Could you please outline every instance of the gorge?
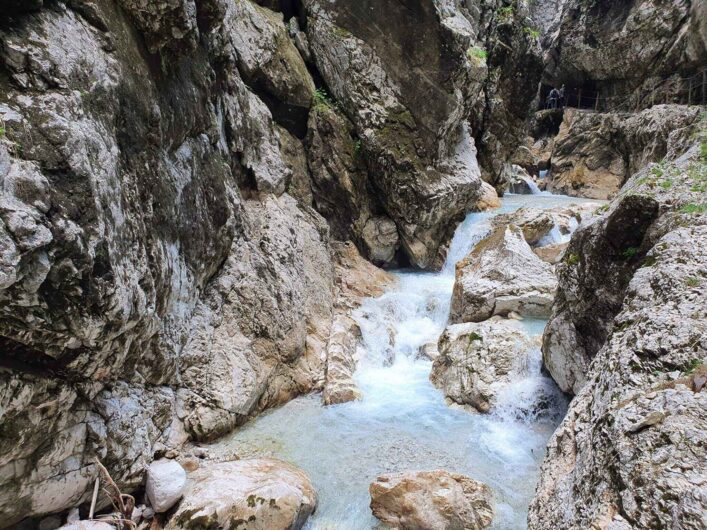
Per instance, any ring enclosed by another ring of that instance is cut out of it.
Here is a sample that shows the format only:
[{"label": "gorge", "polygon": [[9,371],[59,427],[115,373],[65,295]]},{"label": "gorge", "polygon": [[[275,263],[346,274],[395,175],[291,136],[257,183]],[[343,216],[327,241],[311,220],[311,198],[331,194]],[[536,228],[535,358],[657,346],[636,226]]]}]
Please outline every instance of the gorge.
[{"label": "gorge", "polygon": [[[707,528],[707,369],[707,80],[707,3],[694,0],[0,0],[0,528],[283,529],[454,528],[606,529]],[[550,87],[566,86],[565,108],[545,108]],[[108,473],[124,497],[111,500]]]}]

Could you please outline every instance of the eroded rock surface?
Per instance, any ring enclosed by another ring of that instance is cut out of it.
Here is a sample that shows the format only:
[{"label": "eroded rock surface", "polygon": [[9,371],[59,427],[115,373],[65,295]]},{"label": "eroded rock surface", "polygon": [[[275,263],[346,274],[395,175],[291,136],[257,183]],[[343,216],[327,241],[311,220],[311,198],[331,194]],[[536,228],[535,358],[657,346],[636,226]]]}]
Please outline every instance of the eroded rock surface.
[{"label": "eroded rock surface", "polygon": [[239,526],[253,530],[299,530],[317,506],[317,496],[309,478],[304,472],[289,464],[275,459],[260,458],[213,464],[203,467],[189,475],[189,481],[184,497],[177,510],[167,523],[166,530],[199,530],[205,528],[235,528]]},{"label": "eroded rock surface", "polygon": [[487,412],[493,407],[498,392],[514,379],[519,379],[527,372],[528,356],[531,349],[535,347],[522,331],[495,321],[488,321],[481,323],[467,323],[448,326],[440,338],[438,344],[439,355],[434,359],[430,379],[435,386],[442,389],[446,397],[458,404],[470,405],[480,412]]},{"label": "eroded rock surface", "polygon": [[489,487],[466,476],[441,470],[412,472],[383,475],[370,485],[371,507],[374,515],[388,525],[405,530],[427,529],[432,530],[443,530],[453,528],[473,530],[480,530],[490,525],[493,519],[492,493]]},{"label": "eroded rock surface", "polygon": [[[705,317],[707,226],[704,201],[705,162],[697,147],[678,160],[666,164],[660,176],[649,168],[633,177],[601,218],[578,232],[571,243],[560,271],[558,300],[544,339],[545,364],[562,388],[577,392],[567,416],[550,441],[536,495],[529,512],[530,529],[571,528],[702,528],[705,524],[705,509],[707,406],[705,367],[707,360],[707,327]],[[672,182],[670,187],[660,186],[667,178]]]},{"label": "eroded rock surface", "polygon": [[687,148],[697,129],[700,113],[699,108],[680,105],[659,105],[635,114],[595,113],[566,109],[559,133],[555,139],[552,154],[551,179],[548,186],[553,192],[604,200],[613,197],[630,176],[651,162],[659,162],[667,155],[675,156]]},{"label": "eroded rock surface", "polygon": [[477,244],[469,255],[457,264],[455,281],[451,304],[450,321],[454,323],[483,321],[494,315],[504,316],[511,312],[526,316],[542,317],[549,315],[556,286],[556,281],[552,267],[536,256],[526,241],[521,229],[514,225],[504,225],[493,230],[491,234]]}]

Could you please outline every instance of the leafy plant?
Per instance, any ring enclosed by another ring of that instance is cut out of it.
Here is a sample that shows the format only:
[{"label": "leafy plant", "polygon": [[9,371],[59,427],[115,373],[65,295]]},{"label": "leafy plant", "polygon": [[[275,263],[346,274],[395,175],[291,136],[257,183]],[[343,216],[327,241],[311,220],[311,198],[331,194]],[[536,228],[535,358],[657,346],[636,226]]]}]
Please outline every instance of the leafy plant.
[{"label": "leafy plant", "polygon": [[573,266],[579,263],[580,259],[578,254],[573,253],[569,253],[565,259],[565,261],[568,265]]},{"label": "leafy plant", "polygon": [[486,61],[488,55],[487,51],[477,46],[473,46],[468,48],[466,54],[469,59],[478,62]]},{"label": "leafy plant", "polygon": [[695,372],[703,363],[704,362],[700,359],[695,358],[685,365],[684,374],[689,375]]},{"label": "leafy plant", "polygon": [[323,88],[319,88],[315,90],[313,97],[313,102],[315,110],[326,108],[330,108],[333,106],[328,94]]},{"label": "leafy plant", "polygon": [[0,138],[5,136],[6,131],[4,126],[0,126]]},{"label": "leafy plant", "polygon": [[638,248],[634,247],[627,247],[622,253],[623,258],[627,260],[632,258],[636,256],[638,252]]},{"label": "leafy plant", "polygon": [[531,38],[536,39],[540,37],[540,31],[534,28],[525,26],[527,27],[524,27],[524,32],[531,37]]},{"label": "leafy plant", "polygon": [[514,12],[514,8],[511,4],[511,6],[507,6],[505,7],[499,8],[498,12],[501,18],[506,20],[512,17]]}]

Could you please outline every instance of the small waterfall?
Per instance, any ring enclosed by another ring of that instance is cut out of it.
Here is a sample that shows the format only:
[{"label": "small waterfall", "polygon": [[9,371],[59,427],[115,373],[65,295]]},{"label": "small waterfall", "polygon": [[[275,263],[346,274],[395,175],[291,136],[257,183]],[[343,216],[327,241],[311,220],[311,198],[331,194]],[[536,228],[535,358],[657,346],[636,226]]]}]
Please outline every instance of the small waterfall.
[{"label": "small waterfall", "polygon": [[[526,369],[500,393],[496,407],[488,414],[473,414],[447,405],[444,395],[429,382],[431,361],[417,356],[421,345],[437,341],[447,322],[456,265],[489,230],[491,217],[526,206],[553,207],[577,200],[546,195],[510,195],[504,198],[500,210],[470,214],[455,233],[445,265],[440,272],[398,271],[398,285],[378,298],[367,299],[354,315],[361,328],[364,356],[354,377],[363,394],[363,400],[323,408],[320,395],[304,396],[259,417],[210,449],[212,454],[265,455],[276,456],[302,467],[313,481],[319,497],[319,507],[304,527],[308,530],[371,530],[379,524],[370,512],[368,486],[380,473],[441,468],[463,473],[489,485],[494,490],[496,515],[490,529],[525,528],[527,507],[533,495],[545,445],[564,410],[564,399],[551,380],[542,374],[540,349],[531,352]],[[544,321],[527,319],[516,323],[531,337],[542,333]]]}]

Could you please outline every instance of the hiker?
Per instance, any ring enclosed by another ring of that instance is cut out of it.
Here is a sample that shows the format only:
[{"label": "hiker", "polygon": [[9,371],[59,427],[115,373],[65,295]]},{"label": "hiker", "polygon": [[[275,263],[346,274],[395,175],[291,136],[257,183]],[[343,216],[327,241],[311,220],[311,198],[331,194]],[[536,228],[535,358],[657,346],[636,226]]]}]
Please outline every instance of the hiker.
[{"label": "hiker", "polygon": [[548,99],[547,97],[548,108],[553,109],[557,108],[558,102],[560,96],[560,92],[555,88],[553,87],[549,94]]},{"label": "hiker", "polygon": [[566,103],[565,89],[565,85],[563,84],[558,94],[559,94],[558,102],[559,106],[560,109],[565,108],[564,107]]}]

